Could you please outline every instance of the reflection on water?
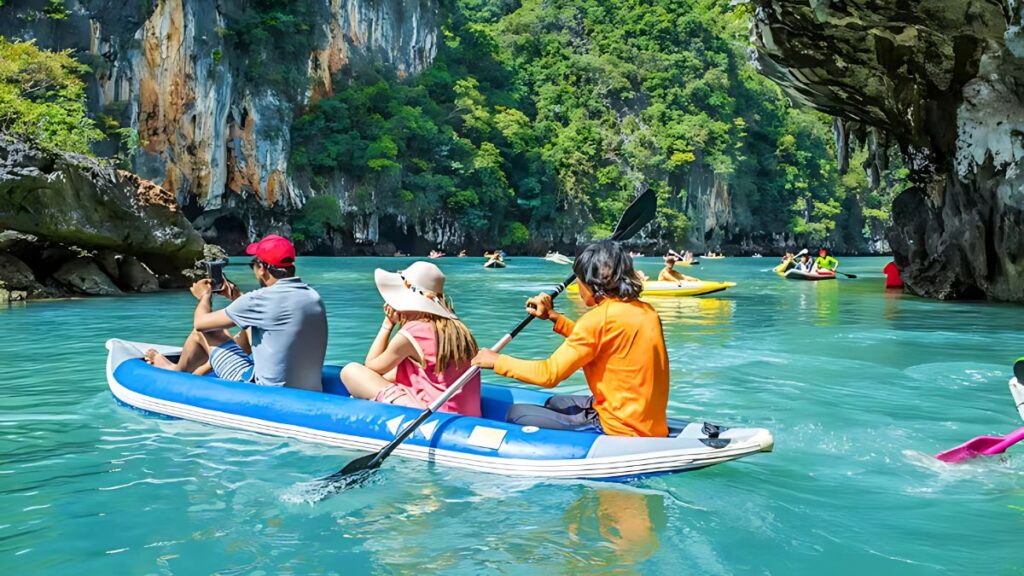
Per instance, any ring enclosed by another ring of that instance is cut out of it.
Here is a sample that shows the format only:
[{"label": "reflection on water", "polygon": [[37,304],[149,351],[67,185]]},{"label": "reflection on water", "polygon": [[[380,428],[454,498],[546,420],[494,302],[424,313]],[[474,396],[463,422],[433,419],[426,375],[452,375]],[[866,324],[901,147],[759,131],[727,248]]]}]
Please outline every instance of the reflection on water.
[{"label": "reflection on water", "polygon": [[614,567],[613,573],[634,574],[641,573],[634,564],[638,564],[654,555],[660,547],[659,535],[666,527],[665,498],[660,494],[634,491],[626,488],[599,488],[584,492],[562,515],[572,542],[601,543],[586,557],[571,557],[566,573],[586,572],[588,567]]},{"label": "reflection on water", "polygon": [[826,281],[820,281],[813,283],[815,288],[816,322],[816,326],[833,326],[838,324],[839,320],[840,305],[839,300],[840,289],[839,284],[840,280],[830,280]]},{"label": "reflection on water", "polygon": [[712,326],[717,325],[726,326],[733,314],[735,306],[735,301],[719,298],[703,297],[659,297],[645,299],[659,314],[664,322],[670,322],[682,324]]}]

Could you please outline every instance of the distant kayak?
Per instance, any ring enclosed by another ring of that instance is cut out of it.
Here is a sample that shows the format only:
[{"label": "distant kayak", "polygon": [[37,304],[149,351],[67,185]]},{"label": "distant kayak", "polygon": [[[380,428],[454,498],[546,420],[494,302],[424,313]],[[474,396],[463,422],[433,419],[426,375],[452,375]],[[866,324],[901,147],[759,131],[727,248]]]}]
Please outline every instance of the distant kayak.
[{"label": "distant kayak", "polygon": [[834,272],[822,272],[814,273],[801,271],[794,268],[785,273],[785,278],[792,280],[818,281],[823,280],[834,280],[836,277]]},{"label": "distant kayak", "polygon": [[699,258],[706,259],[717,260],[727,258],[723,255],[710,256],[708,255],[703,255]]},{"label": "distant kayak", "polygon": [[494,269],[505,268],[506,266],[505,262],[501,261],[502,260],[491,259],[482,266],[485,268],[492,268]]},{"label": "distant kayak", "polygon": [[564,264],[569,264],[573,261],[570,258],[557,252],[549,253],[543,258],[547,261],[553,262],[559,264],[566,265]]},{"label": "distant kayak", "polygon": [[[641,297],[685,297],[705,295],[723,291],[736,285],[734,282],[720,282],[702,281],[690,282],[686,281],[678,282],[649,281],[644,283]],[[578,293],[579,289],[578,284],[574,283],[567,288],[567,292]]]}]

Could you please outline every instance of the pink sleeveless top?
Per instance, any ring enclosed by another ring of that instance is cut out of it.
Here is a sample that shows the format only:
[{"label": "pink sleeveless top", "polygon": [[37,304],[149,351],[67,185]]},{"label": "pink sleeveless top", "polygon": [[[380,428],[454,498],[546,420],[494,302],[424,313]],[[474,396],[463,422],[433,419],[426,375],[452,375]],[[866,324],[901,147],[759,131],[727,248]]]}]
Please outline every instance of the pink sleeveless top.
[{"label": "pink sleeveless top", "polygon": [[[471,366],[468,362],[462,365],[449,365],[445,371],[439,375],[435,372],[437,346],[435,328],[430,322],[418,322],[407,323],[400,331],[420,353],[425,362],[423,366],[409,358],[402,360],[397,367],[396,383],[410,388],[416,398],[427,404],[435,400]],[[457,393],[442,406],[439,410],[470,416],[481,416],[481,380],[478,373]]]}]

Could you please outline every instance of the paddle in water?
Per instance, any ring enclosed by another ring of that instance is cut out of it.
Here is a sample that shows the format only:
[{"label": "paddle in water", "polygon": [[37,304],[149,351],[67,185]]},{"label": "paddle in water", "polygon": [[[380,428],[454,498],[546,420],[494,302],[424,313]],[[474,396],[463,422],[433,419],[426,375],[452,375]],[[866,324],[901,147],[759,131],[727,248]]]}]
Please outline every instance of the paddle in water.
[{"label": "paddle in water", "polygon": [[1020,428],[1005,436],[983,436],[977,437],[957,447],[947,450],[936,455],[939,460],[952,463],[961,462],[972,459],[978,456],[989,456],[1003,453],[1009,447],[1024,439],[1024,428]]},{"label": "paddle in water", "polygon": [[[351,486],[362,484],[399,445],[479,372],[479,367],[473,366],[461,375],[443,394],[436,399],[413,421],[399,432],[396,437],[379,451],[353,460],[340,470],[322,479],[322,487],[318,493],[324,498]],[[633,237],[645,226],[653,220],[656,214],[657,201],[654,189],[648,189],[634,200],[624,213],[610,239],[618,241],[623,241]],[[527,315],[513,330],[501,338],[491,349],[497,352],[501,350],[533,320],[535,316]],[[549,294],[553,298],[557,297],[576,277],[573,272]]]}]

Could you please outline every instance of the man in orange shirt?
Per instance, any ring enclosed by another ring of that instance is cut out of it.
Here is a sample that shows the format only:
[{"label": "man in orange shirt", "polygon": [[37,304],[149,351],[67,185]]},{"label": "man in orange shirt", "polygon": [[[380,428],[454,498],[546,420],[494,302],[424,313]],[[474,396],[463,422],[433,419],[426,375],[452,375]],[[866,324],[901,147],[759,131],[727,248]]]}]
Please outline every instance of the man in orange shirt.
[{"label": "man in orange shirt", "polygon": [[552,388],[582,367],[593,396],[554,396],[543,405],[514,404],[505,419],[512,423],[550,428],[598,432],[616,436],[666,436],[668,432],[666,417],[669,383],[669,365],[659,316],[652,307],[638,299],[642,287],[628,253],[615,242],[605,241],[590,245],[573,263],[580,287],[580,295],[586,305],[593,308],[575,322],[555,311],[550,296],[543,293],[528,300],[527,311],[536,317],[553,321],[555,331],[567,338],[548,359],[531,361],[500,354],[482,348],[472,362],[482,368],[493,368],[498,374],[547,388]]}]

